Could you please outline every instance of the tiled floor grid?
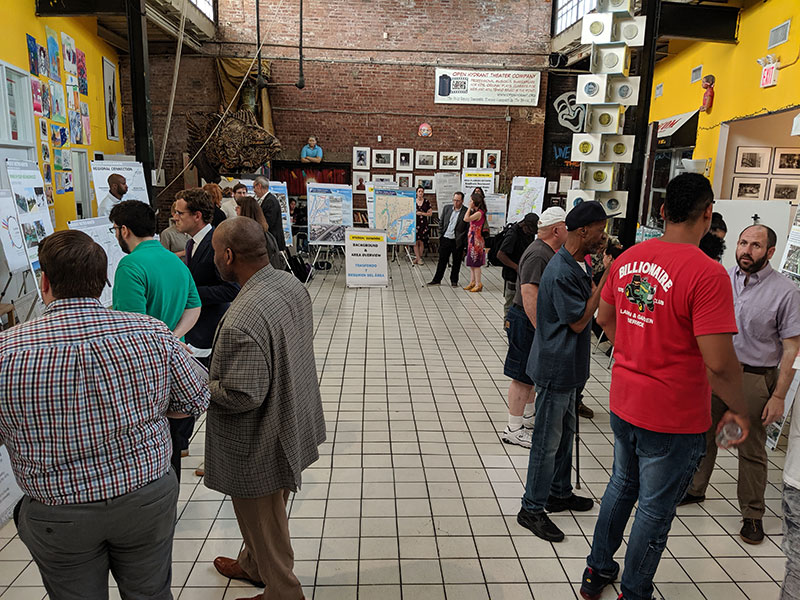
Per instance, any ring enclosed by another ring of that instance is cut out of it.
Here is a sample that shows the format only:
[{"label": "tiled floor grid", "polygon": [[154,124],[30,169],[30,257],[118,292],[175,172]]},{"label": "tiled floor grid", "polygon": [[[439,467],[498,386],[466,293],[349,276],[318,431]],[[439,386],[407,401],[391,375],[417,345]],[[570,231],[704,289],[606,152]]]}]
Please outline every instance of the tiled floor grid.
[{"label": "tiled floor grid", "polygon": [[[391,265],[391,286],[385,289],[346,289],[344,271],[319,272],[308,287],[314,300],[316,357],[329,435],[320,460],[305,472],[303,489],[290,500],[290,526],[296,558],[296,570],[309,600],[576,599],[597,512],[555,515],[553,519],[567,535],[565,542],[553,544],[540,540],[515,523],[525,479],[528,451],[501,443],[498,435],[507,421],[506,396],[509,381],[502,373],[507,343],[502,327],[502,283],[498,267],[484,268],[484,292],[474,294],[447,285],[421,288],[408,263]],[[784,450],[771,453],[765,529],[769,537],[758,547],[739,542],[740,519],[736,502],[736,457],[721,450],[705,504],[679,508],[656,579],[658,596],[670,599],[776,599],[785,564],[780,547],[780,484]],[[202,463],[204,432],[201,422],[184,465],[173,557],[173,592],[180,600],[227,600],[254,596],[260,590],[218,575],[211,562],[216,555],[236,556],[242,542],[230,500],[206,488],[193,470]],[[583,492],[600,499],[609,477],[613,451],[607,404],[609,380],[608,359],[597,350],[584,402],[595,411],[594,421],[580,420],[580,471]],[[38,600],[46,595],[35,566],[11,523],[0,532],[0,588],[3,599]],[[435,263],[430,259],[419,269],[426,282],[431,278]],[[616,598],[617,589],[608,589],[603,598]]]}]

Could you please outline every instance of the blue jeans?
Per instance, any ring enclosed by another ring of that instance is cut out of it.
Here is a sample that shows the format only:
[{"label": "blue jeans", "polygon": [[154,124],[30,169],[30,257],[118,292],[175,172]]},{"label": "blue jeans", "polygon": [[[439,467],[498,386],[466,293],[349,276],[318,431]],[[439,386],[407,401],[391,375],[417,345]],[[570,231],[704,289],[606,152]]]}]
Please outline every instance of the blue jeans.
[{"label": "blue jeans", "polygon": [[610,419],[615,441],[612,475],[603,497],[594,533],[591,553],[587,559],[588,566],[602,576],[611,577],[619,568],[613,557],[621,544],[623,533],[635,502],[639,503],[627,548],[621,588],[625,600],[651,600],[653,596],[653,581],[678,504],[683,498],[705,452],[705,434],[671,434],[654,432],[632,425],[612,413]]},{"label": "blue jeans", "polygon": [[800,600],[800,490],[788,485],[784,484],[782,504],[783,514],[783,537],[782,548],[787,559],[785,574],[781,593],[780,600]]},{"label": "blue jeans", "polygon": [[576,389],[566,390],[553,390],[550,384],[538,385],[535,404],[536,415],[534,423],[527,475],[526,487],[522,502],[523,509],[532,512],[544,511],[549,495],[559,498],[569,498],[572,494],[572,486],[570,481],[573,447],[576,425]]}]

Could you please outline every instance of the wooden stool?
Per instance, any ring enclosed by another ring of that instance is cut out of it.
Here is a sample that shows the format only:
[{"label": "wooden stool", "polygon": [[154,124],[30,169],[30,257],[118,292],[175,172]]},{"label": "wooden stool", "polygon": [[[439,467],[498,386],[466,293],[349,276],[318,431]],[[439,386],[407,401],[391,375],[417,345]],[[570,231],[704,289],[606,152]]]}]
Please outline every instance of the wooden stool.
[{"label": "wooden stool", "polygon": [[13,304],[8,304],[0,303],[0,319],[3,315],[7,315],[8,323],[3,326],[0,320],[0,329],[9,329],[16,325],[15,308]]}]

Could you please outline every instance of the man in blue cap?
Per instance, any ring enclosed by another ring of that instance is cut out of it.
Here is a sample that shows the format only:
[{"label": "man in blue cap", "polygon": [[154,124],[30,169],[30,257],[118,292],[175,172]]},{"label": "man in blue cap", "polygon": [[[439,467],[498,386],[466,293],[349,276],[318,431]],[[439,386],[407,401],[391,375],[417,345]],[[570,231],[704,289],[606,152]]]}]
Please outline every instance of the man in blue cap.
[{"label": "man in blue cap", "polygon": [[564,539],[564,533],[547,517],[547,512],[588,511],[593,507],[592,499],[574,495],[570,481],[573,443],[576,425],[576,396],[588,380],[591,342],[591,321],[600,301],[600,293],[609,274],[610,257],[606,255],[606,269],[598,285],[593,284],[592,270],[585,257],[600,250],[606,242],[605,225],[608,218],[602,204],[589,200],[573,208],[566,216],[567,241],[551,259],[541,278],[537,303],[537,330],[528,361],[527,372],[536,386],[535,417],[525,492],[517,522],[544,540],[558,543]]}]

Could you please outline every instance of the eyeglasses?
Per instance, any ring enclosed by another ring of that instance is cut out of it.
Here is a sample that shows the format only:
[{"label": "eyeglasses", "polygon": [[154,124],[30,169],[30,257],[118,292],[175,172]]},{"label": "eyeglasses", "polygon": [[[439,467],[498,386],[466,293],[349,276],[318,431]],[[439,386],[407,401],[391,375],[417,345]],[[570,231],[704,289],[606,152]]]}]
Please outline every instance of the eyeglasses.
[{"label": "eyeglasses", "polygon": [[115,225],[111,227],[110,226],[109,231],[110,233],[115,234],[116,232],[116,230],[121,229],[121,228]]},{"label": "eyeglasses", "polygon": [[192,211],[180,211],[176,209],[172,214],[175,215],[191,214]]}]

